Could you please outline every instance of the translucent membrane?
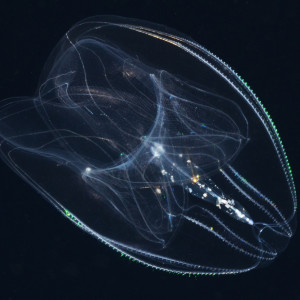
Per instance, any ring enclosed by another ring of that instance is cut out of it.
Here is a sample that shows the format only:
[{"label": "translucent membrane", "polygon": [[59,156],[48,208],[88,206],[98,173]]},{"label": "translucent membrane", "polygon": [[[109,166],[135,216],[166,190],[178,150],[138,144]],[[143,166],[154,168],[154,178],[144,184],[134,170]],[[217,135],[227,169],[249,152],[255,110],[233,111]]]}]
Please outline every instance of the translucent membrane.
[{"label": "translucent membrane", "polygon": [[0,121],[1,155],[8,165],[54,205],[61,212],[81,228],[121,253],[149,266],[173,272],[197,274],[227,274],[244,272],[271,261],[286,247],[295,229],[296,194],[290,166],[275,125],[262,104],[243,80],[224,62],[188,37],[164,26],[125,18],[98,16],[78,23],[66,33],[52,53],[43,71],[35,96],[31,98],[15,98],[3,100],[0,104]]}]

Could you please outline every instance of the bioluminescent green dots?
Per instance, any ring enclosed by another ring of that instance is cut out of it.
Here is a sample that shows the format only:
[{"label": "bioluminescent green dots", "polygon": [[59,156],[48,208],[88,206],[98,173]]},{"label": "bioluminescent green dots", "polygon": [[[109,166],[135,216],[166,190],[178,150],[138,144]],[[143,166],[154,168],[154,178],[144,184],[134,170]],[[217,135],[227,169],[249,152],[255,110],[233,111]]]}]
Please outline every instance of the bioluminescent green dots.
[{"label": "bioluminescent green dots", "polygon": [[72,219],[70,220],[76,224],[76,225],[81,227],[82,225],[80,221],[67,210],[65,209],[64,211],[66,216],[70,219]]}]

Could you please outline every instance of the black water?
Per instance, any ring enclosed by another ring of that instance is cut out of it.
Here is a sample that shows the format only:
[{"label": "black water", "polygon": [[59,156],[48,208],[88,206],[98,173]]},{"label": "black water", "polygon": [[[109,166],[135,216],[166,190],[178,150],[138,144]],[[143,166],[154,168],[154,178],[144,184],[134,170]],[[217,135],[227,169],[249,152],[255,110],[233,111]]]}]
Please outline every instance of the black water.
[{"label": "black water", "polygon": [[[144,19],[165,24],[189,35],[223,59],[247,80],[263,101],[275,121],[283,139],[295,175],[296,185],[300,178],[299,167],[299,116],[300,112],[299,97],[299,26],[298,17],[300,10],[296,1],[164,1],[115,1],[44,1],[2,1],[0,3],[0,98],[33,94],[43,65],[50,51],[66,31],[76,22],[86,17],[101,14],[111,14]],[[286,251],[270,266],[240,275],[224,277],[209,277],[189,278],[151,270],[123,258],[77,228],[61,215],[1,162],[0,169],[1,186],[0,193],[0,299],[278,299],[300,299],[300,237],[297,231]]]}]

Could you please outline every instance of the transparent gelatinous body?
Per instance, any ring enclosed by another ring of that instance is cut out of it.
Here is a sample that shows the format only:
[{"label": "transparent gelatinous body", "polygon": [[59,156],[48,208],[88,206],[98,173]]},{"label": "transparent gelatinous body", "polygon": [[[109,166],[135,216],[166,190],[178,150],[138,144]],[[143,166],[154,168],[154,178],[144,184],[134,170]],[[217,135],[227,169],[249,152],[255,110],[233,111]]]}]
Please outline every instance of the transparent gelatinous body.
[{"label": "transparent gelatinous body", "polygon": [[285,248],[295,229],[296,192],[287,157],[275,125],[259,100],[243,80],[226,64],[210,52],[184,35],[161,25],[123,18],[100,16],[84,20],[67,32],[51,55],[45,67],[35,96],[31,98],[14,98],[1,101],[0,117],[1,155],[11,168],[26,180],[60,211],[83,229],[125,255],[152,267],[170,271],[197,274],[223,274],[244,272],[271,261]]}]

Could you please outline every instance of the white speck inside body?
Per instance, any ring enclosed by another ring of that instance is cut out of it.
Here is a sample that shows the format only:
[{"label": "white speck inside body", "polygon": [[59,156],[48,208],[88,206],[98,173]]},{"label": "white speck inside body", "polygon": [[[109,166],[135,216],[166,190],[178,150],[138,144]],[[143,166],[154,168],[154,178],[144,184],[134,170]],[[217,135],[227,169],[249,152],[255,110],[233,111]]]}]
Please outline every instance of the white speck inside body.
[{"label": "white speck inside body", "polygon": [[157,194],[161,194],[161,189],[160,188],[156,188],[156,190],[155,190]]},{"label": "white speck inside body", "polygon": [[157,143],[155,143],[153,144],[155,145],[150,148],[151,152],[152,153],[154,157],[160,157],[165,151],[162,145]]},{"label": "white speck inside body", "polygon": [[161,170],[162,175],[166,175],[167,173],[163,168],[162,171]]}]

